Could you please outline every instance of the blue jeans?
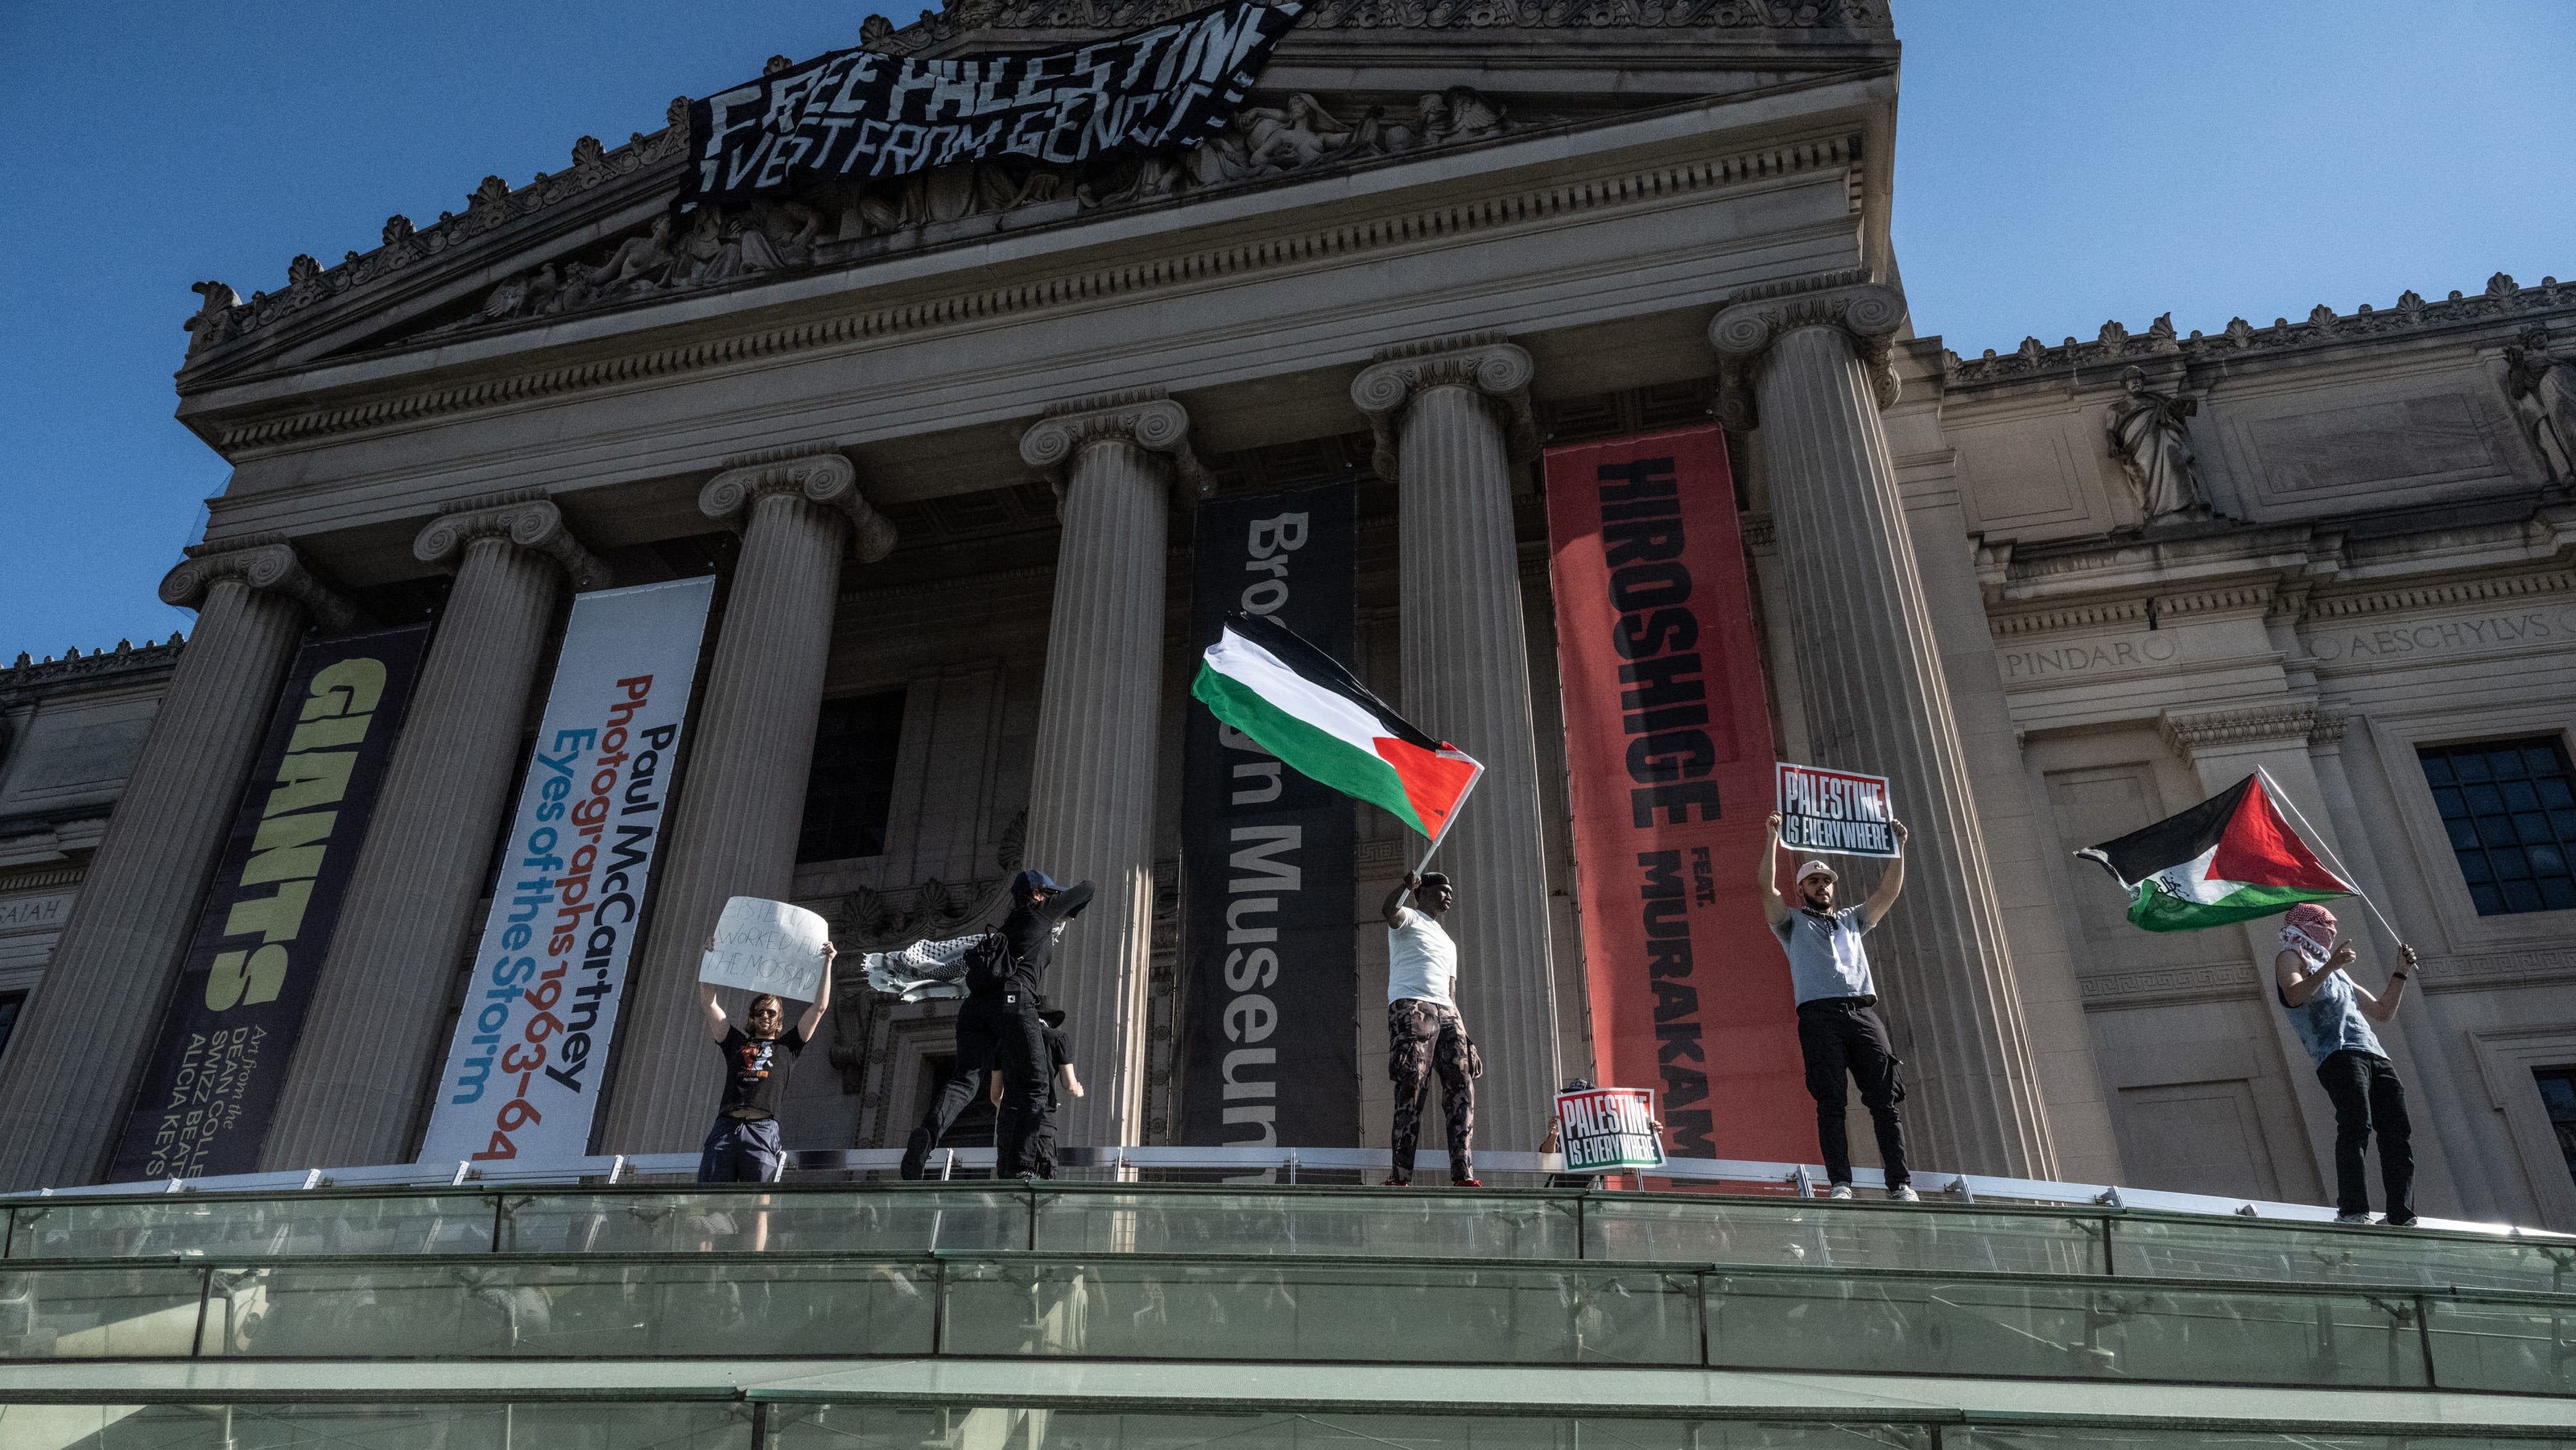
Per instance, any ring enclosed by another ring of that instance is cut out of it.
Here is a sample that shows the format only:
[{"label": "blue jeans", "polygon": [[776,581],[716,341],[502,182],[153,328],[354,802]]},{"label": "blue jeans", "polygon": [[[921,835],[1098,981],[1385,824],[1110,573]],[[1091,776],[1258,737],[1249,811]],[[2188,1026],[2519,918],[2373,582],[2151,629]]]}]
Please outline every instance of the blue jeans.
[{"label": "blue jeans", "polygon": [[744,1119],[719,1114],[704,1143],[696,1181],[702,1184],[737,1182],[776,1182],[783,1172],[784,1158],[778,1122],[774,1119]]}]

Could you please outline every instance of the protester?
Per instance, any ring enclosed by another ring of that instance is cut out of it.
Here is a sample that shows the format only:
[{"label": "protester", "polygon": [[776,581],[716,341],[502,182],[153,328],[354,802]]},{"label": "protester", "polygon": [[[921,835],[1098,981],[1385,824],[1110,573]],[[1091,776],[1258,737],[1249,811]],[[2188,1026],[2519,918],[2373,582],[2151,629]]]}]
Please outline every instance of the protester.
[{"label": "protester", "polygon": [[1863,936],[1882,920],[1902,889],[1907,828],[1900,822],[1888,822],[1900,853],[1888,861],[1875,892],[1859,906],[1835,910],[1837,874],[1821,860],[1806,861],[1797,872],[1798,907],[1793,911],[1777,888],[1776,870],[1783,817],[1776,811],[1769,816],[1759,875],[1764,912],[1789,961],[1807,1089],[1816,1103],[1819,1139],[1833,1199],[1852,1198],[1852,1174],[1845,1114],[1849,1080],[1858,1082],[1862,1103],[1871,1116],[1890,1199],[1918,1202],[1906,1164],[1904,1132],[1896,1106],[1906,1095],[1885,1025],[1873,1008],[1877,996]]},{"label": "protester", "polygon": [[2359,956],[2351,942],[2335,943],[2336,917],[2322,906],[2307,902],[2285,913],[2275,963],[2276,989],[2335,1109],[2337,1128],[2335,1149],[2338,1223],[2369,1222],[2364,1150],[2376,1132],[2385,1198],[2385,1223],[2399,1227],[2413,1225],[2411,1128],[2403,1088],[2370,1024],[2393,1019],[2418,956],[2410,946],[2399,945],[2400,966],[2391,972],[2383,993],[2375,996],[2359,986],[2344,972]]},{"label": "protester", "polygon": [[[1466,1032],[1451,995],[1457,972],[1457,948],[1438,921],[1454,905],[1455,893],[1446,875],[1409,873],[1383,902],[1381,914],[1389,929],[1389,1074],[1395,1089],[1391,1138],[1392,1167],[1387,1186],[1409,1186],[1415,1159],[1422,1107],[1435,1071],[1441,1085],[1453,1186],[1483,1187],[1472,1172],[1473,1080],[1483,1069],[1474,1045]],[[1402,905],[1407,891],[1414,893],[1414,907]]]},{"label": "protester", "polygon": [[980,938],[966,958],[966,999],[956,1022],[956,1058],[953,1070],[908,1140],[899,1171],[904,1179],[923,1178],[928,1157],[964,1108],[986,1089],[987,1073],[1000,1072],[1004,1093],[996,1128],[996,1178],[1019,1177],[1027,1168],[1025,1154],[1040,1122],[1039,1101],[1051,1073],[1043,1035],[1041,981],[1063,929],[1091,901],[1095,888],[1088,880],[1064,889],[1040,870],[1019,871],[1011,885],[1013,907],[998,930]]},{"label": "protester", "polygon": [[727,1070],[720,1110],[703,1144],[698,1183],[775,1182],[785,1164],[776,1115],[793,1063],[818,1032],[829,1003],[836,950],[828,941],[821,948],[825,963],[816,996],[793,1029],[782,1036],[784,1005],[777,996],[761,993],[748,1000],[744,1026],[733,1026],[719,1000],[716,984],[701,982],[702,1008]]},{"label": "protester", "polygon": [[[1051,1073],[1041,1107],[1040,1123],[1023,1160],[1035,1178],[1052,1179],[1058,1166],[1056,1113],[1062,1107],[1062,1093],[1078,1098],[1086,1095],[1072,1061],[1070,1042],[1061,1029],[1067,1015],[1060,1009],[1046,1009],[1039,1013]],[[1002,1083],[999,1074],[989,1074],[989,1098],[997,1107],[1002,1102]]]}]

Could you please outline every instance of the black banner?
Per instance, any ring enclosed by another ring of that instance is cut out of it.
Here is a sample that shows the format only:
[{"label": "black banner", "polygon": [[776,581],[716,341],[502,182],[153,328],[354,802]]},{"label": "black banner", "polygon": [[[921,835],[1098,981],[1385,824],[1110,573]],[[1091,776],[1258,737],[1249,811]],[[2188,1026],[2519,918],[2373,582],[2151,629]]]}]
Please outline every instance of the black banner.
[{"label": "black banner", "polygon": [[292,668],[206,897],[201,919],[112,1163],[109,1182],[253,1172],[418,671],[430,629],[425,624],[309,643]]},{"label": "black banner", "polygon": [[[1290,769],[1193,702],[1185,729],[1183,853],[1183,1034],[1178,1068],[1182,1143],[1193,1145],[1357,1146],[1355,807],[1351,799]],[[1347,664],[1355,642],[1354,488],[1346,483],[1286,494],[1211,500],[1197,508],[1191,639],[1199,651],[1218,641],[1225,613],[1236,610],[1272,617]]]},{"label": "black banner", "polygon": [[738,201],[804,184],[892,178],[951,162],[1014,155],[1054,164],[1196,144],[1228,125],[1280,39],[1296,22],[1305,0],[1266,5],[1241,0],[1120,37],[1051,51],[926,61],[862,50],[833,51],[690,105],[690,137],[699,165],[686,181],[681,201]]}]

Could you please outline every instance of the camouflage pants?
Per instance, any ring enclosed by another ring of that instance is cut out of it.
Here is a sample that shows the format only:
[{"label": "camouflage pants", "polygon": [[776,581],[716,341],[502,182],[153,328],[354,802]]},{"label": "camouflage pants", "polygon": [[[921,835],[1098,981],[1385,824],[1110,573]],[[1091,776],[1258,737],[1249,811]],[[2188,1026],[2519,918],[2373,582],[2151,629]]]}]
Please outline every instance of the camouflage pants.
[{"label": "camouflage pants", "polygon": [[1474,1117],[1474,1091],[1469,1062],[1469,1044],[1458,1014],[1452,1008],[1416,999],[1405,999],[1389,1004],[1389,1074],[1395,1088],[1391,1144],[1395,1179],[1410,1179],[1420,1132],[1421,1113],[1435,1071],[1441,1084],[1453,1181],[1473,1177],[1470,1155]]}]

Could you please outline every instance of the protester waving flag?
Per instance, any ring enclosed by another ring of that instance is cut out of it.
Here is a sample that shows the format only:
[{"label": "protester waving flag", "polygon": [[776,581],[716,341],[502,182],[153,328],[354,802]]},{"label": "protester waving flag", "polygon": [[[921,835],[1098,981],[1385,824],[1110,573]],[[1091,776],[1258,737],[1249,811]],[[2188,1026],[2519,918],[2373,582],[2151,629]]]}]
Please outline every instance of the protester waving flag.
[{"label": "protester waving flag", "polygon": [[1219,642],[1208,649],[1191,691],[1216,717],[1288,765],[1327,786],[1381,807],[1436,844],[1482,773],[1482,764],[1403,720],[1338,662],[1284,626],[1264,616],[1230,613]]},{"label": "protester waving flag", "polygon": [[2358,889],[2322,865],[2305,841],[2281,817],[2259,773],[2197,806],[2133,833],[2073,854],[2102,863],[2133,895],[2127,919],[2151,932],[2199,929],[2276,914],[2301,903],[2360,894]]}]

